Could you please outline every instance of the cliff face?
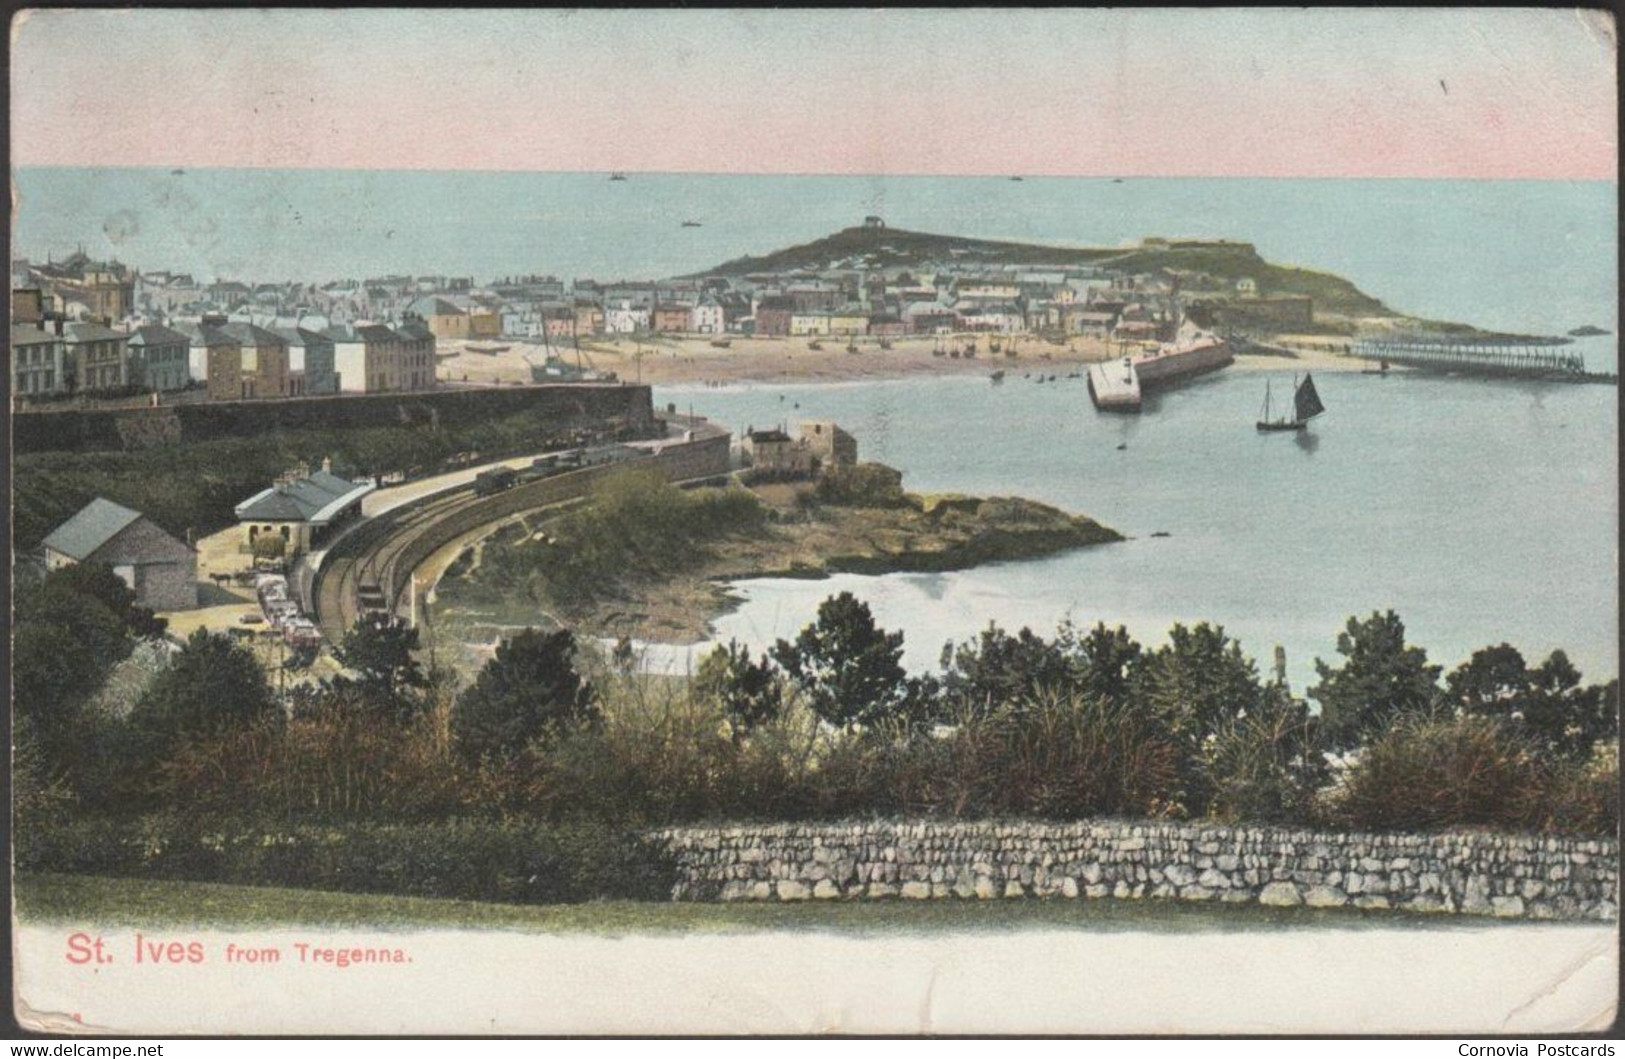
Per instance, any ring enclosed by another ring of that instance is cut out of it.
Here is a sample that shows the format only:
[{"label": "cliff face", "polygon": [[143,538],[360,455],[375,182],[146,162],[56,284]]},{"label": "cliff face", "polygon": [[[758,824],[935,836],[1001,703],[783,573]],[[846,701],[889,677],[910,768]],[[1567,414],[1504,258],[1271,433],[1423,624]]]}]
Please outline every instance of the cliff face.
[{"label": "cliff face", "polygon": [[1327,273],[1274,264],[1264,260],[1250,243],[1151,239],[1133,248],[1064,247],[987,240],[885,228],[851,227],[815,241],[762,255],[736,258],[697,275],[704,276],[740,276],[748,274],[864,268],[926,268],[951,264],[1026,265],[1042,267],[1092,266],[1130,274],[1162,270],[1229,283],[1252,278],[1260,293],[1276,295],[1307,295],[1315,300],[1316,310],[1351,316],[1393,316],[1386,306],[1341,277]]}]

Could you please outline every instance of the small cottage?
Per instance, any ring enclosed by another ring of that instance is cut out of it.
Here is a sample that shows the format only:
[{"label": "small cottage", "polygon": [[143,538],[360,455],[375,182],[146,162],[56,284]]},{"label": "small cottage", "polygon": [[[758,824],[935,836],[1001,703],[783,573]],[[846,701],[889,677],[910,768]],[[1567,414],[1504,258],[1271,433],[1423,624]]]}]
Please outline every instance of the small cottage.
[{"label": "small cottage", "polygon": [[135,592],[137,605],[156,611],[175,611],[197,607],[196,551],[161,528],[139,512],[102,498],[96,498],[46,537],[43,544],[47,570],[53,570],[78,563],[104,563]]}]

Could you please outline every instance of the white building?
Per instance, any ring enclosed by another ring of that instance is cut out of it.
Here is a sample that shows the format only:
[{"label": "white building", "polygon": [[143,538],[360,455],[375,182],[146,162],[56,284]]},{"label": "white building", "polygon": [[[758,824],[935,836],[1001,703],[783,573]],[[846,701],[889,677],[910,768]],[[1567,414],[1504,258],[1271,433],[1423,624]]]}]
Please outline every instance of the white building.
[{"label": "white building", "polygon": [[695,333],[708,334],[722,334],[726,331],[725,314],[720,303],[714,297],[706,297],[694,306],[690,315],[690,330]]},{"label": "white building", "polygon": [[649,329],[650,319],[650,309],[646,306],[637,306],[624,299],[612,306],[605,306],[605,332],[613,334],[628,334]]}]

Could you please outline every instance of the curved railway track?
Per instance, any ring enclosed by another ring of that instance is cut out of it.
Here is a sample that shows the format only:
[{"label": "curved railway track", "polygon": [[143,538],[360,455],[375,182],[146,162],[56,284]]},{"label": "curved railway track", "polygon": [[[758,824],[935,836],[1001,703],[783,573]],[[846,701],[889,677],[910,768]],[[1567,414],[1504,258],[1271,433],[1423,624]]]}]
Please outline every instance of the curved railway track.
[{"label": "curved railway track", "polygon": [[[337,643],[370,605],[396,614],[413,571],[436,551],[465,533],[529,512],[582,498],[600,478],[626,467],[652,467],[671,481],[710,479],[727,470],[728,434],[718,431],[650,455],[550,474],[492,495],[476,496],[471,485],[389,512],[361,524],[333,544],[315,575],[310,595],[314,619],[330,643]],[[376,587],[366,604],[360,597],[362,590]]]},{"label": "curved railway track", "polygon": [[361,526],[340,540],[333,548],[317,577],[313,594],[318,625],[330,642],[337,642],[362,614],[360,588],[374,585],[383,590],[386,608],[394,611],[393,586],[397,561],[403,552],[450,515],[470,507],[487,498],[475,496],[469,488],[393,511]]}]

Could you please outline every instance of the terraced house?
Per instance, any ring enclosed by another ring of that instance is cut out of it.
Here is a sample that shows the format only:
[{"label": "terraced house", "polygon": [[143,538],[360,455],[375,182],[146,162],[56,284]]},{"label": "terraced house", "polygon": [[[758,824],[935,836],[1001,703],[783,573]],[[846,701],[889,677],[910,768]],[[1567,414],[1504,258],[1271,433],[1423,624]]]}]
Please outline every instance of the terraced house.
[{"label": "terraced house", "polygon": [[190,382],[189,361],[189,336],[156,324],[141,327],[130,335],[127,344],[130,356],[130,373],[132,382],[150,389],[165,391],[185,389]]},{"label": "terraced house", "polygon": [[12,394],[21,396],[40,395],[62,392],[65,387],[63,344],[54,330],[47,330],[33,323],[13,323],[10,333]]},{"label": "terraced house", "polygon": [[81,391],[109,389],[126,385],[131,381],[126,335],[99,323],[81,321],[68,323],[63,326],[62,340],[69,373],[69,388]]},{"label": "terraced house", "polygon": [[210,399],[218,401],[283,397],[288,395],[288,344],[279,335],[255,325],[241,322],[204,326],[199,330],[207,351],[207,388]]}]

